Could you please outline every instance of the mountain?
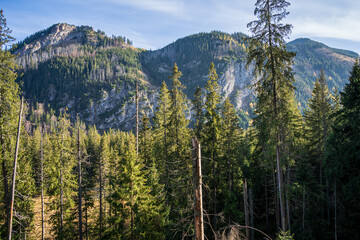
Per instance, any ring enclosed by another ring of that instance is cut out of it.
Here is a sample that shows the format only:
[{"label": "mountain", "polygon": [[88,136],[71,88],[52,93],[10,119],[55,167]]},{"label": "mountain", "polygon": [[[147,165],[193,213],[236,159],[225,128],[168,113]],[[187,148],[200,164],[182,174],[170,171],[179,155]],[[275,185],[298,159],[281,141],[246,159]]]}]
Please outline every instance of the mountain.
[{"label": "mountain", "polygon": [[[251,87],[254,81],[251,70],[245,68],[246,58],[246,45],[245,35],[240,33],[230,34],[214,31],[210,33],[201,33],[182,38],[157,51],[149,51],[133,47],[130,40],[123,37],[107,37],[101,30],[95,31],[92,27],[84,26],[78,27],[64,23],[54,25],[47,29],[31,35],[12,49],[13,53],[18,54],[18,61],[22,68],[23,75],[20,80],[24,83],[23,87],[27,100],[32,103],[41,102],[55,110],[66,109],[74,119],[79,112],[80,118],[89,124],[94,124],[101,130],[112,128],[118,128],[128,130],[132,128],[135,111],[134,96],[135,92],[135,82],[139,81],[140,95],[140,106],[143,113],[152,116],[156,105],[157,92],[162,81],[166,81],[168,86],[172,86],[168,79],[175,61],[183,75],[180,80],[186,86],[185,93],[191,99],[197,86],[204,87],[207,80],[207,72],[211,62],[215,63],[222,91],[223,98],[229,97],[235,105],[242,120],[243,127],[251,115],[254,97]],[[341,90],[348,78],[350,69],[358,55],[350,51],[335,49],[309,39],[298,39],[287,44],[288,49],[297,53],[294,62],[294,69],[296,73],[296,94],[301,107],[304,107],[310,95],[313,84],[320,70],[324,69],[330,86]]]}]

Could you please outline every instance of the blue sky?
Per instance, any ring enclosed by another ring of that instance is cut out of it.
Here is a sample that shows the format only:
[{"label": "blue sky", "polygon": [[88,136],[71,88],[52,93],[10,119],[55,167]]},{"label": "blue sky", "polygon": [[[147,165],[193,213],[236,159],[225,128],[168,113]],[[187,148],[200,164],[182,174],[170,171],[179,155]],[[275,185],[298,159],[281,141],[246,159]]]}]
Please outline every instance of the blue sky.
[{"label": "blue sky", "polygon": [[[108,35],[118,35],[125,36],[133,41],[134,46],[154,50],[165,46],[181,37],[200,32],[208,32],[212,30],[218,30],[229,33],[238,32],[249,33],[246,27],[247,23],[255,19],[253,13],[255,0],[0,0],[0,6],[3,10],[9,27],[13,30],[12,34],[18,41],[33,33],[46,28],[56,23],[64,22],[76,25],[88,25],[104,31]],[[293,25],[293,32],[289,40],[302,37],[320,41],[332,47],[347,49],[360,53],[360,0],[289,0],[292,5],[288,8],[290,14],[285,21]]]}]

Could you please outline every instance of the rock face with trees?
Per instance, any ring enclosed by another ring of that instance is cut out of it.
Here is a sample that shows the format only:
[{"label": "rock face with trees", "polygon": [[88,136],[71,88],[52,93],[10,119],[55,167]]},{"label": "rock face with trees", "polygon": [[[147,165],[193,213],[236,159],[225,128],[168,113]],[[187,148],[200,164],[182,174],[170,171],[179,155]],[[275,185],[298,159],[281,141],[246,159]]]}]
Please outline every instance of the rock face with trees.
[{"label": "rock face with trees", "polygon": [[[338,50],[337,54],[348,55],[347,61],[337,62],[344,70],[353,67],[345,84],[330,72],[332,57],[316,75],[314,83],[308,93],[294,90],[296,86],[309,87],[301,82],[306,72],[294,76],[294,70],[301,69],[305,59],[295,57],[294,48],[300,55],[306,53],[309,46],[315,49],[334,50],[307,40],[299,40],[286,44],[284,38],[290,34],[291,26],[284,23],[289,3],[284,0],[258,0],[255,6],[256,20],[248,24],[253,36],[245,41],[242,34],[231,35],[215,32],[190,36],[157,51],[145,51],[131,47],[131,41],[121,37],[106,37],[102,32],[86,27],[76,27],[65,24],[55,25],[26,39],[9,51],[3,47],[13,40],[2,11],[0,17],[0,235],[1,239],[174,239],[250,239],[359,239],[359,176],[360,66],[353,53]],[[253,84],[254,94],[236,95],[235,90],[244,91],[246,83]],[[27,97],[23,112],[21,101],[22,94]],[[198,50],[191,52],[187,47],[189,43]],[[343,92],[332,89],[344,85]],[[249,82],[242,82],[241,71]],[[178,56],[179,51],[184,54],[182,60]],[[248,104],[248,110],[238,108]],[[303,92],[308,98],[299,98]],[[236,71],[236,77],[228,77]]]}]

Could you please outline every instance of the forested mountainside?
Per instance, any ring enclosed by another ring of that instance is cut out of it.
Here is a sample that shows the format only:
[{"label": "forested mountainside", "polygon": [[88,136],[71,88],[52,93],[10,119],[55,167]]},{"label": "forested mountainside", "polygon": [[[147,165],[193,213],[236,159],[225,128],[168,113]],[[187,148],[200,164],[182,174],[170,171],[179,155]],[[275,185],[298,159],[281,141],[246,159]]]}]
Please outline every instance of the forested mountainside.
[{"label": "forested mountainside", "polygon": [[[147,115],[152,116],[156,105],[157,92],[162,82],[168,82],[172,67],[175,62],[183,74],[180,80],[186,88],[184,91],[189,99],[193,99],[196,86],[205,87],[210,63],[214,61],[219,77],[219,82],[223,99],[228,97],[235,106],[241,119],[244,128],[252,115],[254,96],[251,87],[254,81],[251,69],[245,69],[246,46],[246,36],[240,33],[230,34],[215,31],[210,33],[199,33],[181,39],[161,49],[154,51],[148,51],[133,47],[130,40],[123,37],[108,37],[101,31],[85,26],[77,27],[62,22],[30,36],[20,43],[11,51],[18,56],[18,62],[22,67],[23,74],[21,79],[26,98],[33,103],[40,102],[56,111],[67,108],[71,118],[75,119],[77,112],[87,124],[94,124],[101,130],[112,128],[128,130],[134,126],[129,121],[135,115],[134,94],[135,81],[139,81],[140,91],[140,107]],[[358,55],[349,51],[334,49],[308,39],[298,39],[287,44],[289,50],[297,53],[294,64],[294,69],[296,73],[296,95],[302,109],[310,95],[313,84],[321,69],[323,69],[328,80],[330,89],[334,87],[341,91],[348,77],[350,69]]]},{"label": "forested mountainside", "polygon": [[[202,33],[183,38],[159,50],[149,51],[133,47],[130,40],[123,37],[108,37],[101,31],[95,31],[90,27],[78,27],[66,24],[58,24],[34,34],[9,50],[5,46],[14,41],[1,9],[0,18],[0,239],[122,239],[126,240],[161,239],[177,240],[192,239],[232,240],[237,239],[299,240],[360,239],[360,117],[360,64],[356,53],[335,49],[307,39],[299,39],[285,45],[285,41],[291,32],[292,26],[281,21],[288,15],[287,8],[291,4],[284,0],[257,0],[254,13],[257,19],[247,25],[252,34],[251,38],[238,34],[227,34],[219,32]],[[259,73],[255,81],[251,70]],[[343,88],[341,93],[332,87]]]}]

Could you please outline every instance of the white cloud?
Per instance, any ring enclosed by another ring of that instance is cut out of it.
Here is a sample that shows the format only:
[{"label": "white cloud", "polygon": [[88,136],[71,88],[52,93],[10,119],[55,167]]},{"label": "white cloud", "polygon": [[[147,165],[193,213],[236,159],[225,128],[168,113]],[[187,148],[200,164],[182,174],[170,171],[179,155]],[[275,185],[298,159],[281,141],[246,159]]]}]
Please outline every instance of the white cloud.
[{"label": "white cloud", "polygon": [[183,2],[171,0],[106,0],[109,2],[122,5],[133,7],[143,10],[150,11],[158,12],[168,14],[177,17],[183,17],[185,12],[185,6]]},{"label": "white cloud", "polygon": [[306,35],[316,37],[336,38],[341,39],[355,41],[360,41],[360,30],[359,26],[360,18],[360,13],[352,12],[348,12],[346,16],[338,17],[334,16],[326,18],[319,18],[309,17],[301,19],[295,19],[294,26],[294,35]]}]

